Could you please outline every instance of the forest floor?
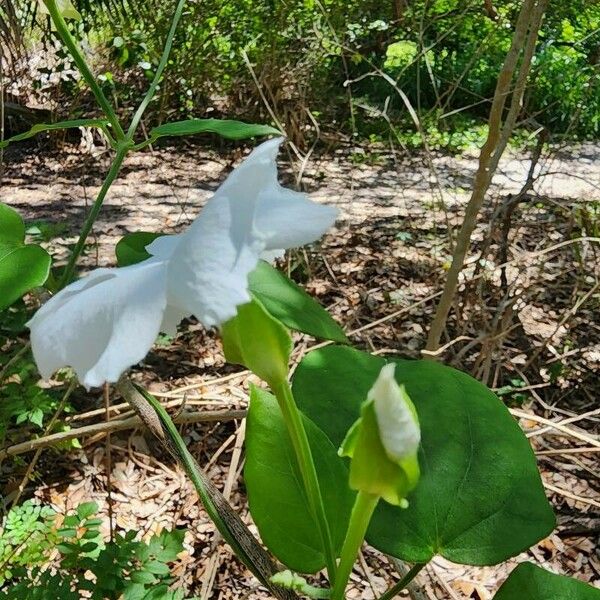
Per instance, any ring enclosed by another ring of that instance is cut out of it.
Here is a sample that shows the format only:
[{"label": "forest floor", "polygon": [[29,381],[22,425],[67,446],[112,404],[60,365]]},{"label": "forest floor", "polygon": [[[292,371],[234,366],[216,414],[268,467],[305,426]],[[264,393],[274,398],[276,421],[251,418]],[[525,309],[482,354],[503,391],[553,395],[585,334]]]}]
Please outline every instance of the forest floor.
[{"label": "forest floor", "polygon": [[[412,598],[489,599],[517,560],[527,559],[600,586],[600,557],[597,550],[600,527],[600,475],[597,458],[600,445],[599,371],[600,357],[600,238],[600,146],[552,149],[536,166],[531,188],[523,189],[531,166],[530,156],[512,155],[502,162],[478,226],[456,306],[446,332],[441,359],[471,373],[501,393],[533,444],[546,488],[558,515],[559,528],[548,538],[508,564],[482,568],[459,566],[437,558],[417,578],[423,595],[414,590]],[[419,357],[451,254],[452,234],[460,224],[477,161],[473,156],[408,156],[377,148],[310,158],[298,182],[298,167],[285,169],[282,179],[308,190],[314,199],[338,206],[342,212],[336,226],[319,245],[291,253],[283,266],[333,313],[357,346],[376,353]],[[128,430],[110,435],[112,452],[111,493],[116,526],[148,532],[179,526],[188,528],[185,550],[174,572],[184,587],[204,598],[267,598],[219,540],[183,473],[168,456],[159,454],[141,430]],[[114,265],[114,246],[125,233],[135,231],[176,232],[189,223],[242,153],[236,151],[225,156],[194,146],[157,150],[130,157],[106,201],[83,260],[85,268]],[[0,197],[30,220],[53,223],[53,236],[47,245],[58,262],[66,257],[107,167],[107,158],[67,146],[59,151],[6,155]],[[190,415],[209,410],[233,411],[245,408],[250,375],[225,364],[216,334],[190,322],[175,340],[156,347],[134,374],[175,411],[183,404]],[[36,480],[26,490],[62,512],[93,498],[107,515],[106,432],[80,437],[82,448],[68,454],[46,451],[38,463]],[[182,426],[189,448],[249,524],[242,475],[244,422],[226,415],[218,422],[200,422]],[[372,599],[398,578],[385,555],[367,547],[353,577],[349,598]],[[104,420],[99,393],[79,391],[74,401],[81,412],[69,418],[71,427],[86,427]],[[16,464],[1,480],[3,496],[9,498],[21,481],[25,468]],[[315,341],[299,337],[295,358],[299,359]],[[113,419],[122,419],[126,409],[114,397]]]}]

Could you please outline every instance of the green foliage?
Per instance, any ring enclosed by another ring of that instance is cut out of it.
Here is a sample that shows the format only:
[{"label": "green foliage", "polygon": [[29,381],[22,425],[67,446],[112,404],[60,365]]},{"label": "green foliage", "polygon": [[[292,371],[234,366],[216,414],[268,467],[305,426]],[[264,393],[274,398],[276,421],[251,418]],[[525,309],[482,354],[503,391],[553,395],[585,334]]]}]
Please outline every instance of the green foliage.
[{"label": "green foliage", "polygon": [[5,148],[10,144],[15,142],[24,140],[35,136],[42,132],[81,127],[95,127],[103,129],[107,126],[107,121],[103,119],[80,119],[48,124],[36,124],[27,131],[21,134],[16,135],[6,140],[0,141],[0,148]]},{"label": "green foliage", "polygon": [[291,329],[312,335],[315,337],[344,343],[348,341],[342,329],[333,319],[327,311],[301,288],[268,263],[261,261],[249,277],[249,288],[254,296],[260,301],[270,314]]},{"label": "green foliage", "polygon": [[259,301],[254,299],[250,302],[238,307],[237,315],[222,325],[221,332],[225,357],[229,362],[244,365],[273,388],[277,387],[287,380],[288,364],[292,348],[292,342],[291,337],[287,329],[265,309]]},{"label": "green foliage", "polygon": [[115,248],[115,252],[118,266],[121,267],[129,266],[150,258],[150,255],[145,248],[148,245],[157,238],[166,234],[147,232],[134,232],[124,236],[117,244]]},{"label": "green foliage", "polygon": [[[183,600],[183,591],[169,589],[172,582],[169,565],[174,562],[183,548],[184,530],[164,531],[152,537],[148,542],[136,541],[137,532],[116,533],[114,541],[105,543],[100,532],[102,520],[96,517],[98,507],[93,501],[79,505],[74,513],[67,515],[59,526],[60,520],[53,510],[27,501],[21,506],[13,508],[5,518],[0,535],[0,556],[4,557],[0,583],[8,581],[12,584],[6,591],[6,598],[38,598],[42,600],[80,598],[80,592],[87,592],[89,598],[100,600],[121,598],[125,600]],[[53,549],[58,549],[59,559],[55,569],[47,569]]]},{"label": "green foliage", "polygon": [[[25,355],[11,362],[6,371],[5,379],[0,386],[0,442],[5,442],[18,433],[13,428],[22,429],[24,425],[31,425],[35,433],[40,433],[44,430],[46,422],[55,412],[60,402],[62,391],[47,389],[39,386],[39,376],[35,365],[29,355]],[[0,369],[10,361],[18,350],[13,353],[3,353],[0,357]],[[72,411],[72,406],[67,402],[62,411],[68,413]],[[57,429],[64,428],[64,423],[60,420],[56,424]],[[70,447],[77,443],[70,443]]]},{"label": "green foliage", "polygon": [[227,139],[238,140],[267,135],[281,135],[281,132],[274,128],[266,125],[261,125],[251,124],[233,120],[209,119],[191,119],[183,121],[170,122],[155,128],[150,131],[150,142],[156,141],[158,138],[174,136],[188,136],[203,133],[215,133]]},{"label": "green foliage", "polygon": [[50,507],[41,506],[29,500],[20,505],[13,508],[5,515],[0,528],[0,587],[27,568],[42,565],[57,542],[59,537],[53,525],[56,514]]},{"label": "green foliage", "polygon": [[493,600],[600,600],[600,590],[575,579],[554,574],[527,562],[519,565],[515,568],[496,594]]},{"label": "green foliage", "polygon": [[[495,564],[519,553],[546,536],[555,526],[554,516],[545,495],[531,447],[514,419],[493,393],[470,376],[432,361],[395,360],[397,381],[405,386],[416,408],[421,426],[422,440],[419,457],[422,472],[418,487],[408,496],[409,506],[405,511],[382,502],[376,511],[367,536],[368,541],[380,550],[411,562],[427,562],[437,553],[455,562],[478,565]],[[309,353],[296,370],[293,388],[300,409],[325,432],[336,447],[342,442],[347,431],[359,416],[361,405],[386,360],[345,347],[329,347]]]},{"label": "green foliage", "polygon": [[0,203],[0,311],[6,308],[33,288],[43,285],[47,279],[50,272],[51,259],[49,255],[42,247],[33,244],[25,245],[25,225],[19,214],[6,204]]},{"label": "green foliage", "polygon": [[[274,397],[266,391],[252,387],[250,405],[247,421],[245,480],[248,491],[250,511],[265,544],[286,566],[303,573],[313,573],[326,566],[317,526],[308,507],[297,468],[295,454],[280,410]],[[336,449],[321,430],[310,419],[304,418],[304,422],[315,463],[320,483],[334,545],[337,550],[341,548],[355,494],[348,489],[348,471],[338,458]]]}]

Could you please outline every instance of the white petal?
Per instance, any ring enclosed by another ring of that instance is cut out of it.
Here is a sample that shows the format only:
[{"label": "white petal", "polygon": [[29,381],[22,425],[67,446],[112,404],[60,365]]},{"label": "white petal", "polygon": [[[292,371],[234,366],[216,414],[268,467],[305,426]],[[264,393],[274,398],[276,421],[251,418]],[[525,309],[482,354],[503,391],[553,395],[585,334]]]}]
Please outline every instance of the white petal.
[{"label": "white petal", "polygon": [[81,383],[88,388],[101,385],[105,382],[116,382],[124,371],[144,358],[158,335],[166,305],[166,263],[151,259],[140,264],[118,269],[98,269],[83,279],[70,285],[48,301],[29,322],[34,358],[43,377],[48,378],[58,367],[73,366]]},{"label": "white petal", "polygon": [[[337,214],[335,209],[315,204],[306,195],[282,188],[277,181],[276,155],[282,138],[266,142],[256,148],[240,166],[236,168],[206,205],[199,216],[173,247],[168,272],[168,303],[185,314],[192,314],[207,326],[218,325],[235,316],[238,306],[249,301],[247,277],[265,251],[281,250],[313,241],[322,235],[333,223]],[[158,252],[153,242],[148,248],[151,253]]]},{"label": "white petal", "polygon": [[399,461],[413,454],[417,451],[420,441],[420,427],[405,397],[406,393],[403,388],[398,385],[394,377],[395,363],[390,363],[383,367],[367,398],[374,401],[375,412],[382,442],[387,454],[392,460]]}]

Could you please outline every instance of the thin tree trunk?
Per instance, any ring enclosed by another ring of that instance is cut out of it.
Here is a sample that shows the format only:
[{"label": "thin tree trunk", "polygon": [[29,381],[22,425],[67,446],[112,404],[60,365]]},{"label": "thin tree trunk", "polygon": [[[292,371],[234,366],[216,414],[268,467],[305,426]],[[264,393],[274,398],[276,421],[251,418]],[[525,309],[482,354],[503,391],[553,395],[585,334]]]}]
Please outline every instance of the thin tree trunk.
[{"label": "thin tree trunk", "polygon": [[[488,122],[489,130],[487,139],[481,150],[478,169],[474,180],[472,194],[467,205],[462,225],[458,235],[452,261],[441,297],[430,329],[426,346],[427,352],[431,353],[437,350],[455,297],[459,279],[470,245],[471,237],[477,223],[477,219],[501,157],[507,145],[519,114],[543,15],[549,0],[524,0],[516,25],[511,46],[506,56],[503,67],[499,75]],[[518,72],[507,116],[503,123],[503,116],[521,54],[522,58]]]}]

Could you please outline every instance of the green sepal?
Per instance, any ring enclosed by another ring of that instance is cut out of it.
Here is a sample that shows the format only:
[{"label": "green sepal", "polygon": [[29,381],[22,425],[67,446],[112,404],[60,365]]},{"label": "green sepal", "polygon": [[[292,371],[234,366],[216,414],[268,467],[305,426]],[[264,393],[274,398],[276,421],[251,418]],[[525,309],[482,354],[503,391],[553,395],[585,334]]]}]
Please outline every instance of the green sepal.
[{"label": "green sepal", "polygon": [[271,316],[259,301],[254,298],[251,302],[238,307],[238,314],[223,325],[221,331],[225,356],[228,361],[245,366],[267,383],[273,389],[287,380],[289,360],[292,348],[292,341],[289,332],[278,320]]},{"label": "green sepal", "polygon": [[406,495],[418,484],[420,472],[416,453],[396,462],[390,459],[382,443],[379,430],[373,400],[363,402],[361,409],[361,416],[350,428],[338,452],[342,456],[351,457],[349,485],[353,489],[380,496],[390,504],[402,507],[407,507]]}]

